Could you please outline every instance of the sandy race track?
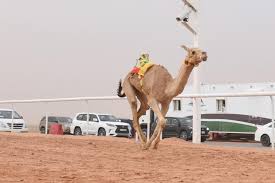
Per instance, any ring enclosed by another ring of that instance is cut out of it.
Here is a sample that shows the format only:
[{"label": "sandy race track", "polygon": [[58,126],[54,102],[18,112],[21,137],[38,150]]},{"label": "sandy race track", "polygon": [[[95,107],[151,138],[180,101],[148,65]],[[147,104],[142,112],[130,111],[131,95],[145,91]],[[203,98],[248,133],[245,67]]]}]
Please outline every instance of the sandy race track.
[{"label": "sandy race track", "polygon": [[100,183],[120,183],[127,182],[136,183],[185,182],[189,183],[200,182],[200,183],[229,182],[233,183],[238,182],[275,182],[275,154],[266,150],[260,150],[233,148],[211,147],[204,145],[196,145],[177,139],[166,139],[161,142],[159,150],[141,151],[133,139],[87,136],[80,137],[70,136],[60,136],[33,134],[22,134],[0,133],[0,182],[25,182],[30,183],[51,182]]}]

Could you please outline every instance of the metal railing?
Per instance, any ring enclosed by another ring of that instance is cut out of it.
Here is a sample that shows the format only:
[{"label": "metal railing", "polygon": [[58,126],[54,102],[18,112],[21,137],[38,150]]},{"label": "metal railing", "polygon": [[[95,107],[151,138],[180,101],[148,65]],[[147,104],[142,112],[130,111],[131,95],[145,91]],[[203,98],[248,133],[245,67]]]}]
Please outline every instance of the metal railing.
[{"label": "metal railing", "polygon": [[[241,93],[226,93],[206,94],[190,94],[182,95],[175,97],[175,99],[186,98],[198,99],[202,98],[206,98],[227,97],[255,97],[266,96],[270,97],[271,104],[270,107],[270,114],[272,121],[272,136],[271,138],[272,150],[274,150],[274,141],[275,143],[274,136],[275,138],[274,131],[274,101],[273,96],[275,96],[275,92],[245,92]],[[41,99],[21,100],[8,100],[0,101],[0,104],[12,104],[12,109],[14,106],[14,104],[27,103],[43,103],[47,104],[53,102],[60,102],[81,101],[85,101],[87,106],[87,109],[89,109],[89,101],[116,100],[125,100],[125,98],[120,98],[116,96],[103,96],[101,97],[85,97],[65,98],[45,99]],[[47,135],[48,127],[48,114],[46,111],[46,126],[45,132]],[[12,122],[11,126],[12,126],[11,130],[13,130],[13,114],[12,117]],[[88,117],[87,115],[87,119],[88,121]]]}]

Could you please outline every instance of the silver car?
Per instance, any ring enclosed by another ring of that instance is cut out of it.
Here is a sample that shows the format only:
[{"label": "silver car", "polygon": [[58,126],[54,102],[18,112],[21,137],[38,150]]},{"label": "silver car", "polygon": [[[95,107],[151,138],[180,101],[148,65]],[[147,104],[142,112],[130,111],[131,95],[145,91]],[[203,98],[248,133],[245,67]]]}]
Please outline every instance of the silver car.
[{"label": "silver car", "polygon": [[[72,123],[72,119],[70,117],[54,116],[48,116],[48,131],[49,133],[49,128],[50,130],[52,124],[56,124],[57,123],[62,125],[62,127],[64,134],[70,133],[70,127]],[[41,120],[40,122],[39,129],[41,133],[45,133],[46,125],[46,117],[44,116]]]}]

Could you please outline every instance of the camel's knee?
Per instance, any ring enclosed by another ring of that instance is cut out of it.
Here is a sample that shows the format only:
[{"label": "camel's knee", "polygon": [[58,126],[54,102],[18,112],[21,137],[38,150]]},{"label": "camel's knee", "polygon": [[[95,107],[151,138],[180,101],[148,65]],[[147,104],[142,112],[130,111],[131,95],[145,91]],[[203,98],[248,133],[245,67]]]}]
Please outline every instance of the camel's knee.
[{"label": "camel's knee", "polygon": [[134,130],[135,129],[137,129],[138,125],[139,124],[133,123]]},{"label": "camel's knee", "polygon": [[162,120],[161,118],[160,122],[159,120],[160,126],[162,129],[165,128],[166,124],[166,121],[164,117]]},{"label": "camel's knee", "polygon": [[136,131],[139,127],[140,129],[139,123],[133,123],[133,126]]},{"label": "camel's knee", "polygon": [[130,105],[134,107],[137,107],[137,101],[135,100],[129,100]]}]

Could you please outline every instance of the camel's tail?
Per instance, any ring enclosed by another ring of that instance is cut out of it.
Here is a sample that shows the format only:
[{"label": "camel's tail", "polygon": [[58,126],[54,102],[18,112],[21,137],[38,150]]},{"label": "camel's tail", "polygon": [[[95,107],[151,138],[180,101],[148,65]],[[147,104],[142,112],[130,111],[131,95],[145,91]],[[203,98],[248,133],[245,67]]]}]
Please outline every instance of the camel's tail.
[{"label": "camel's tail", "polygon": [[120,97],[125,97],[126,96],[122,89],[122,82],[120,79],[119,84],[117,91],[117,95]]}]

